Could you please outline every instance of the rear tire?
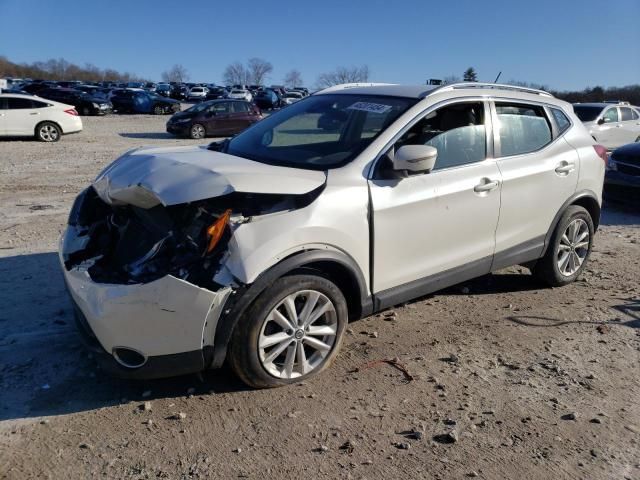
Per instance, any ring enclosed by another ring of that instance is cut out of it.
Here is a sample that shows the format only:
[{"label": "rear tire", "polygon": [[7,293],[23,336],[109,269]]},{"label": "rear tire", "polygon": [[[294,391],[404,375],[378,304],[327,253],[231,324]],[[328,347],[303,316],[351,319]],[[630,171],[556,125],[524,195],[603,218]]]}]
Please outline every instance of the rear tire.
[{"label": "rear tire", "polygon": [[246,311],[236,326],[229,347],[228,360],[234,372],[246,384],[255,388],[268,388],[292,384],[314,377],[327,368],[337,355],[348,320],[346,300],[338,287],[328,279],[314,275],[293,275],[280,278],[264,291]]},{"label": "rear tire", "polygon": [[592,248],[594,229],[593,221],[588,211],[581,206],[573,205],[568,207],[561,217],[555,229],[544,257],[538,261],[533,269],[533,274],[552,287],[564,286],[575,281],[585,267]]},{"label": "rear tire", "polygon": [[41,123],[36,126],[35,133],[36,138],[40,141],[50,143],[59,141],[62,134],[60,127],[54,123],[46,121]]}]

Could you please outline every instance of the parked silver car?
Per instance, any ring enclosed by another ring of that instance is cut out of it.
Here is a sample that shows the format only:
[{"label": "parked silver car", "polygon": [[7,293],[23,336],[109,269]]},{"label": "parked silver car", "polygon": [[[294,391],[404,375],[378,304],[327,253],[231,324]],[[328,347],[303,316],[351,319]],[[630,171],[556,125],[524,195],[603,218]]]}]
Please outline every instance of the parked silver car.
[{"label": "parked silver car", "polygon": [[76,199],[60,246],[60,258],[81,331],[105,368],[127,377],[162,377],[218,367],[227,359],[241,380],[256,388],[290,384],[322,372],[337,355],[348,322],[440,289],[515,264],[524,264],[552,287],[573,283],[585,266],[599,221],[606,151],[594,142],[569,105],[542,91],[500,85],[473,83],[437,87],[366,84],[341,85],[318,92],[272,115],[225,142],[202,146],[135,149],[115,161]]},{"label": "parked silver car", "polygon": [[574,111],[596,141],[604,146],[610,151],[623,145],[640,141],[640,110],[626,103],[614,104],[607,103],[579,103],[573,104]]}]

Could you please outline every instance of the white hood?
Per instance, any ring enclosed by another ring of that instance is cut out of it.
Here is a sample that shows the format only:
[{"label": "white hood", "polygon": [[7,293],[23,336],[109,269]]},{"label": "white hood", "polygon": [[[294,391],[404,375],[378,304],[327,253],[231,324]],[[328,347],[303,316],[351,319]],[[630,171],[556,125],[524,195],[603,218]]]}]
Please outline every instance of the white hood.
[{"label": "white hood", "polygon": [[305,194],[325,183],[326,176],[325,172],[268,165],[238,157],[208,150],[206,146],[186,147],[150,148],[135,149],[126,153],[103,171],[94,181],[93,186],[100,198],[108,204],[117,205],[129,204],[143,208],[151,208],[160,204],[167,206],[207,199],[235,192],[279,194]]}]

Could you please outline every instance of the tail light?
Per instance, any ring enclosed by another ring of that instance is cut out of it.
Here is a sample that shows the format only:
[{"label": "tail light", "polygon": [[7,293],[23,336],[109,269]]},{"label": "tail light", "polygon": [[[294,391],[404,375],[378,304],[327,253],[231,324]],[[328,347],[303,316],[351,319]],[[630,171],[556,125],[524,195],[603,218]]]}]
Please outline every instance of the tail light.
[{"label": "tail light", "polygon": [[78,116],[78,112],[74,109],[73,108],[71,109],[64,110],[65,113],[75,116]]},{"label": "tail light", "polygon": [[592,145],[597,154],[603,161],[605,164],[605,168],[608,164],[608,156],[606,148],[601,145],[597,144],[596,145]]}]

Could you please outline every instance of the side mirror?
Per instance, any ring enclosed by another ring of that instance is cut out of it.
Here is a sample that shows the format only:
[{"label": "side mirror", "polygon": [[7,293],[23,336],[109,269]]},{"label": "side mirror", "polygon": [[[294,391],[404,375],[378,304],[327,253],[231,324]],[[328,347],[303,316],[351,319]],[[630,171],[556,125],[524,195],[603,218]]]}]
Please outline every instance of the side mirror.
[{"label": "side mirror", "polygon": [[434,168],[438,152],[435,147],[427,145],[404,145],[395,152],[393,159],[393,170],[404,170],[412,172],[423,172],[428,173]]},{"label": "side mirror", "polygon": [[606,122],[604,118],[600,118],[599,120],[598,118],[597,124],[600,125],[604,124]]}]

